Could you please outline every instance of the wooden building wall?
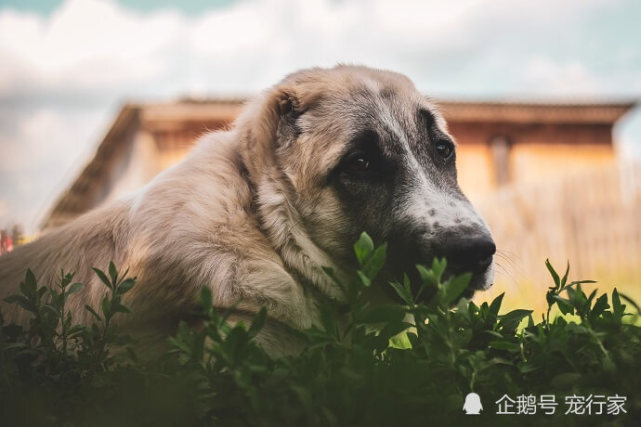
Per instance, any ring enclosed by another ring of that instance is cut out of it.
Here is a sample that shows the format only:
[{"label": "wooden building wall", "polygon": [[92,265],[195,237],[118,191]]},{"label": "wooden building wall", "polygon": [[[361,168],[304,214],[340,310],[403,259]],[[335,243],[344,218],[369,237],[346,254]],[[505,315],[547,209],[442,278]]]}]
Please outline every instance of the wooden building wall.
[{"label": "wooden building wall", "polygon": [[615,155],[612,138],[612,126],[601,124],[552,124],[451,122],[450,131],[459,144],[457,166],[461,188],[474,199],[490,194],[505,184],[542,182],[549,178],[614,163]]}]

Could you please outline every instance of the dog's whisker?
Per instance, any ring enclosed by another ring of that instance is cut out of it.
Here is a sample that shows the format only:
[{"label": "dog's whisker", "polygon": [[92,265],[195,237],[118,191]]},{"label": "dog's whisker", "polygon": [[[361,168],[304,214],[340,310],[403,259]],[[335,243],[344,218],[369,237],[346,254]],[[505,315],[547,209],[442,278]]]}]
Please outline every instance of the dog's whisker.
[{"label": "dog's whisker", "polygon": [[508,283],[513,286],[516,286],[518,283],[513,271],[513,268],[505,266],[499,261],[495,261],[495,265],[496,271],[500,277],[501,276],[502,276],[508,279]]},{"label": "dog's whisker", "polygon": [[499,252],[498,251],[495,255],[495,263],[501,262],[506,268],[508,267],[512,270],[516,270],[517,268],[517,263],[514,258],[511,257],[503,253]]}]

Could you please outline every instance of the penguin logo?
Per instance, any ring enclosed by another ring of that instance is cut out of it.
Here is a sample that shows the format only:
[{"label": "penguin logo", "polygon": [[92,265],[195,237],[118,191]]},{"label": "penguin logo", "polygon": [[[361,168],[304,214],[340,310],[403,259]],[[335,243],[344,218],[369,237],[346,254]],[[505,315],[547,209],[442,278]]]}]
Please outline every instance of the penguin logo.
[{"label": "penguin logo", "polygon": [[480,397],[477,393],[472,392],[466,395],[463,411],[468,415],[478,415],[483,408]]}]

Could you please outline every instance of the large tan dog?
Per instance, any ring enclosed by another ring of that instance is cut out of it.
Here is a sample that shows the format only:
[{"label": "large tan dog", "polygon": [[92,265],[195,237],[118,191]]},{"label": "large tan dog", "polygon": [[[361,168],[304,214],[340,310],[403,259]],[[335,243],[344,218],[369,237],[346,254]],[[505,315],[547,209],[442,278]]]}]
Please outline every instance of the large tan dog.
[{"label": "large tan dog", "polygon": [[[212,133],[203,137],[188,157],[127,199],[101,207],[0,258],[0,297],[15,293],[29,266],[43,285],[58,278],[60,269],[77,272],[75,278],[88,286],[71,301],[74,318],[89,321],[84,304],[97,306],[105,290],[91,270],[92,265],[105,270],[110,260],[139,280],[126,301],[134,312],[127,324],[169,333],[191,309],[201,286],[211,288],[216,305],[227,308],[240,300],[235,318],[247,317],[265,305],[273,322],[261,339],[270,348],[279,349],[278,324],[297,329],[308,327],[316,321],[319,299],[342,300],[340,289],[321,270],[326,265],[342,275],[356,263],[351,248],[361,232],[366,230],[377,242],[388,241],[393,255],[389,269],[402,270],[418,262],[429,263],[435,255],[448,257],[452,272],[472,271],[474,275],[468,294],[491,285],[494,245],[486,225],[458,189],[455,165],[455,147],[437,110],[403,75],[356,66],[338,66],[332,69],[311,69],[294,73],[250,103],[230,131]],[[24,322],[15,307],[2,305],[6,317]]]}]

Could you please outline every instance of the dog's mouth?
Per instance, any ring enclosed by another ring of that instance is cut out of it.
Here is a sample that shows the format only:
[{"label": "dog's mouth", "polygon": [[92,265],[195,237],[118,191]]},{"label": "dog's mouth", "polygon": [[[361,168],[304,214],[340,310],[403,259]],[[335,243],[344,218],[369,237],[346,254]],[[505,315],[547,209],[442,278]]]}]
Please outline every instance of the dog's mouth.
[{"label": "dog's mouth", "polygon": [[[472,270],[472,277],[462,296],[468,299],[471,299],[477,291],[483,291],[489,289],[493,285],[494,279],[494,266],[492,257],[491,256],[487,266],[483,270],[474,272]],[[458,275],[457,272],[453,274]]]}]

